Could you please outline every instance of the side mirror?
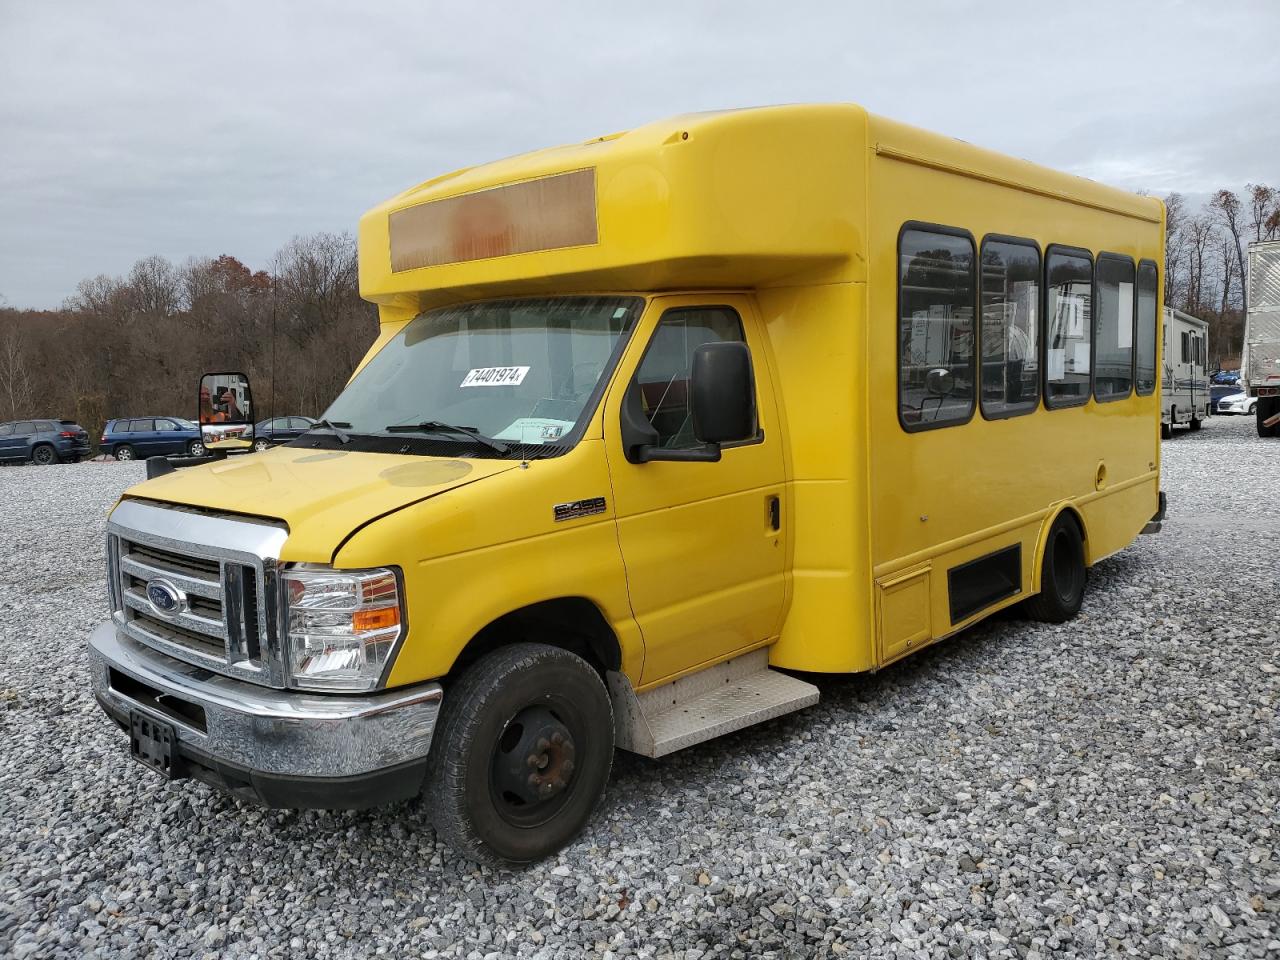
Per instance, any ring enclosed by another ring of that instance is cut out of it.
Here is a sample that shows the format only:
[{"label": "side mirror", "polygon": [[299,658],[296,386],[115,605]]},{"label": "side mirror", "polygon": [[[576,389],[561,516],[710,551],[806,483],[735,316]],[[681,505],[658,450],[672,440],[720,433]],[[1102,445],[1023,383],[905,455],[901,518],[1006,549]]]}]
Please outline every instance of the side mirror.
[{"label": "side mirror", "polygon": [[701,345],[694,351],[691,376],[691,394],[694,435],[703,443],[716,445],[747,440],[754,436],[756,427],[755,395],[749,348],[742,342],[716,342]]},{"label": "side mirror", "polygon": [[702,446],[670,449],[657,446],[659,435],[644,414],[640,386],[634,382],[627,389],[621,408],[621,436],[627,461],[638,464],[655,461],[715,462],[721,459],[721,444],[750,439],[756,434],[755,391],[749,351],[745,344],[734,342],[705,343],[694,351],[689,386],[693,433]]},{"label": "side mirror", "polygon": [[198,395],[197,418],[205,447],[217,456],[232,450],[251,449],[253,437],[253,403],[249,380],[242,372],[205,374],[201,379]]}]

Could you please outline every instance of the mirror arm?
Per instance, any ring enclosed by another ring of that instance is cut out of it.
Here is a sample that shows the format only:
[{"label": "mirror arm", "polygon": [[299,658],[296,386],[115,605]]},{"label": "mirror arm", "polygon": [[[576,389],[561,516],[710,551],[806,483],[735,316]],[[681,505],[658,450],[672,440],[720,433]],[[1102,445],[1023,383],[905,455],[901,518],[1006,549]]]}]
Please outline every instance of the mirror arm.
[{"label": "mirror arm", "polygon": [[668,449],[647,445],[639,447],[635,452],[636,459],[632,462],[643,463],[658,461],[683,462],[719,462],[721,458],[721,445],[714,443],[708,443],[698,448],[674,449]]}]

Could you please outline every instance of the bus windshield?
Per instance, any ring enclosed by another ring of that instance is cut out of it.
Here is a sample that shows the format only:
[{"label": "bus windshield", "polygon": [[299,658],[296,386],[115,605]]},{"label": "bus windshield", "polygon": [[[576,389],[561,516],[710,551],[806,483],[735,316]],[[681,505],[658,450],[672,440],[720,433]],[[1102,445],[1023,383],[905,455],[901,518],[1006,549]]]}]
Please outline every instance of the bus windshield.
[{"label": "bus windshield", "polygon": [[450,306],[427,311],[415,318],[377,353],[326,411],[323,420],[353,434],[381,434],[413,431],[418,424],[424,436],[437,434],[457,442],[459,429],[509,444],[547,445],[574,441],[576,428],[590,415],[588,403],[605,373],[612,368],[620,338],[638,316],[644,300],[637,297],[583,296],[508,300]]}]

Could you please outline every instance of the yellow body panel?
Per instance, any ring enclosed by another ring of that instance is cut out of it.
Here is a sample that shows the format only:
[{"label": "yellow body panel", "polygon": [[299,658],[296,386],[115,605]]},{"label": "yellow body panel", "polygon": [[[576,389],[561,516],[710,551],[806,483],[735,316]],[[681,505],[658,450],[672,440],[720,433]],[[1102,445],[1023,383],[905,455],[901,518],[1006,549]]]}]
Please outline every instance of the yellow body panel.
[{"label": "yellow body panel", "polygon": [[[1163,269],[1163,209],[1160,204],[869,115],[854,105],[765,108],[679,117],[615,136],[516,157],[429,180],[370,211],[359,223],[361,293],[379,305],[382,327],[372,357],[423,308],[481,299],[588,292],[637,293],[648,299],[581,441],[567,454],[543,460],[438,459],[286,448],[150,480],[127,494],[285,520],[291,531],[283,559],[355,568],[396,564],[404,571],[409,633],[389,679],[392,686],[443,676],[483,627],[526,605],[564,597],[585,598],[598,609],[618,639],[625,674],[645,688],[765,643],[775,665],[813,671],[865,671],[897,659],[1037,590],[1044,537],[1058,512],[1072,509],[1083,522],[1089,564],[1126,546],[1158,507],[1159,394],[990,421],[908,434],[897,418],[897,242],[904,221],[930,221],[982,235],[997,233],[1150,259]],[[762,443],[725,448],[719,463],[628,463],[617,430],[622,395],[664,310],[684,304],[732,305],[743,318],[755,368]],[[953,624],[948,599],[948,569],[1015,543],[1021,548],[1023,590]],[[537,201],[588,184],[595,207],[575,194],[573,219],[538,234]],[[392,220],[453,232],[395,256]],[[557,523],[554,504],[604,496],[606,512]],[[768,503],[780,500],[781,528],[772,530]]]}]

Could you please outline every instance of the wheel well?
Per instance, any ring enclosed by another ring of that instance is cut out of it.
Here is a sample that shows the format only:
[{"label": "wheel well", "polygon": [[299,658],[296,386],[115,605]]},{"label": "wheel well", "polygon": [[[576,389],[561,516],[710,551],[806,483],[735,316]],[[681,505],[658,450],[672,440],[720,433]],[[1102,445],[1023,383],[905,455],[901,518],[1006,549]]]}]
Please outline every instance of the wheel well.
[{"label": "wheel well", "polygon": [[582,657],[602,674],[607,670],[619,670],[621,666],[621,648],[614,632],[596,605],[583,597],[565,597],[533,604],[506,614],[493,621],[478,632],[458,656],[450,670],[450,675],[454,676],[485,655],[503,646],[518,642],[535,642],[565,649]]},{"label": "wheel well", "polygon": [[1077,511],[1072,507],[1067,507],[1061,512],[1060,516],[1064,515],[1069,517],[1074,522],[1083,541],[1087,542],[1087,532],[1083,520]]}]

